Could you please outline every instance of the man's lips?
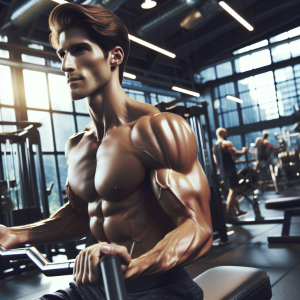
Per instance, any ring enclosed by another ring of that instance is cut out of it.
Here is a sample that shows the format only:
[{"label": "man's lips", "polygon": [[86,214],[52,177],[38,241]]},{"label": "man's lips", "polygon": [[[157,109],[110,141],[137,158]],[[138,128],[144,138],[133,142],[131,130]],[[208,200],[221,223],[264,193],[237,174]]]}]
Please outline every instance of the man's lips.
[{"label": "man's lips", "polygon": [[77,77],[71,77],[67,79],[67,83],[69,84],[70,83],[76,82],[82,80],[81,78]]}]

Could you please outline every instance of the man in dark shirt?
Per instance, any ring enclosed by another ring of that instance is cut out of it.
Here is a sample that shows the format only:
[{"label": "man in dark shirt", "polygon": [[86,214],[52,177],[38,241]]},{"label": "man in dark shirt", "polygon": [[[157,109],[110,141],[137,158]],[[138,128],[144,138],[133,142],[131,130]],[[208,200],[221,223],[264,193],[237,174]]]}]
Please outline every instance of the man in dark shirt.
[{"label": "man in dark shirt", "polygon": [[227,198],[227,214],[231,214],[231,212],[236,206],[236,216],[241,216],[247,214],[240,209],[238,199],[237,200],[238,184],[237,174],[236,172],[235,163],[232,156],[240,156],[248,152],[248,148],[244,147],[240,152],[236,150],[231,142],[226,140],[227,138],[227,130],[223,128],[219,128],[216,130],[217,140],[213,147],[213,154],[214,160],[218,167],[220,171],[221,176],[225,184],[229,191]]}]

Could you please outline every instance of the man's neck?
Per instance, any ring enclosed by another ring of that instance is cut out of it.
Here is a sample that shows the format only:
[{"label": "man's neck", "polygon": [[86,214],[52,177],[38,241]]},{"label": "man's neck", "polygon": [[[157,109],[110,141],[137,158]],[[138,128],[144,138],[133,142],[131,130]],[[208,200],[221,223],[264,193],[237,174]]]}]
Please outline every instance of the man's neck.
[{"label": "man's neck", "polygon": [[95,94],[88,97],[88,107],[91,118],[95,126],[96,131],[97,135],[97,140],[100,141],[107,133],[109,129],[115,128],[121,125],[129,122],[127,104],[130,100],[129,96],[125,93],[119,81],[118,76],[112,77],[108,84],[99,92]]}]

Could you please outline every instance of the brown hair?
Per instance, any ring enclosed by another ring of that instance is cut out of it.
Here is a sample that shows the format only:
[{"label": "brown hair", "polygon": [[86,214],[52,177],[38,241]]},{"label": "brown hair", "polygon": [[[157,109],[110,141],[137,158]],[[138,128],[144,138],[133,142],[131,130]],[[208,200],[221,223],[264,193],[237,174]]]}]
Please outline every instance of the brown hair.
[{"label": "brown hair", "polygon": [[108,56],[108,52],[118,45],[124,50],[124,58],[122,63],[119,67],[119,77],[120,83],[122,83],[124,70],[127,62],[130,46],[127,29],[123,22],[111,11],[100,6],[94,5],[80,5],[72,3],[67,3],[56,6],[52,11],[49,17],[49,26],[51,31],[50,38],[50,43],[56,50],[59,43],[59,35],[64,31],[73,27],[79,27],[84,28],[93,40],[92,41],[99,45],[106,59]]}]

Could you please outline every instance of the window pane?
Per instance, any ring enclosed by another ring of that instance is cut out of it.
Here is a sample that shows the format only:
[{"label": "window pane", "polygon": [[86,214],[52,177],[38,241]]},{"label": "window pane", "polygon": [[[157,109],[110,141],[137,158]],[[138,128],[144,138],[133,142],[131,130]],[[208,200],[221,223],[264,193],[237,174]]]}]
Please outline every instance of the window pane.
[{"label": "window pane", "polygon": [[42,72],[27,70],[23,70],[24,81],[25,89],[26,103],[28,107],[38,108],[43,109],[49,109],[49,102],[47,88],[46,78],[46,74]]},{"label": "window pane", "polygon": [[237,103],[226,98],[221,98],[220,101],[221,107],[223,112],[228,111],[236,110],[237,108]]},{"label": "window pane", "polygon": [[0,57],[2,58],[9,59],[10,58],[10,54],[9,51],[0,49]]},{"label": "window pane", "polygon": [[297,27],[293,29],[288,31],[289,38],[290,38],[300,35],[300,26],[298,27]]},{"label": "window pane", "polygon": [[246,55],[236,59],[235,60],[235,68],[237,73],[240,73],[251,70],[253,69],[252,64],[252,59],[251,55]]},{"label": "window pane", "polygon": [[271,63],[270,51],[267,49],[257,52],[251,54],[252,58],[252,64],[254,69],[262,67],[268,65],[272,64]]},{"label": "window pane", "polygon": [[273,43],[281,41],[289,38],[288,34],[289,33],[286,32],[282,33],[276,36],[270,38],[270,43]]},{"label": "window pane", "polygon": [[290,80],[285,82],[279,83],[278,83],[276,87],[277,91],[277,96],[278,100],[281,100],[287,98],[296,96],[296,90],[294,82],[294,80]]},{"label": "window pane", "polygon": [[294,81],[296,82],[296,86],[298,95],[300,95],[300,78],[298,78]]},{"label": "window pane", "polygon": [[287,44],[280,45],[275,47],[271,49],[273,61],[274,62],[276,63],[277,62],[289,59],[291,58],[290,49],[288,42]]},{"label": "window pane", "polygon": [[243,100],[243,103],[241,103],[241,107],[247,107],[252,106],[257,104],[257,96],[255,90],[251,90],[251,91],[244,92],[239,94],[239,98]]},{"label": "window pane", "polygon": [[129,89],[124,89],[124,90],[128,95],[131,98],[138,101],[143,102],[145,103],[145,99],[144,92],[140,91],[133,90]]},{"label": "window pane", "polygon": [[295,97],[291,98],[282,100],[279,100],[278,103],[279,112],[281,116],[289,116],[293,114],[294,113],[294,109],[295,105],[298,105],[297,97]]},{"label": "window pane", "polygon": [[278,82],[287,81],[285,80],[293,79],[294,75],[293,73],[293,69],[290,65],[289,67],[287,67],[275,70],[274,74],[275,76],[275,81]]},{"label": "window pane", "polygon": [[14,104],[14,100],[13,93],[11,75],[11,71],[10,67],[0,65],[0,84],[1,82],[0,89],[0,103],[6,105],[12,105]]},{"label": "window pane", "polygon": [[[157,96],[158,102],[169,102],[174,99],[174,97],[163,95],[158,94]],[[179,105],[180,105],[180,103],[176,104]]]},{"label": "window pane", "polygon": [[63,114],[57,113],[53,113],[53,118],[56,146],[56,150],[59,151],[64,151],[65,149],[65,145],[67,141],[71,135],[75,134],[75,130],[74,119],[73,115]]},{"label": "window pane", "polygon": [[40,134],[42,151],[54,151],[53,138],[51,124],[50,112],[46,112],[29,110],[27,111],[28,119],[29,121],[42,123],[42,127],[38,128]]},{"label": "window pane", "polygon": [[224,124],[225,128],[234,127],[234,126],[238,126],[240,125],[239,122],[238,112],[236,111],[232,111],[234,112],[224,113],[223,116],[224,120]]},{"label": "window pane", "polygon": [[216,79],[215,68],[213,67],[211,67],[201,71],[200,74],[195,74],[195,81],[198,83],[203,84],[207,82],[208,81],[214,80]]},{"label": "window pane", "polygon": [[84,113],[88,114],[89,113],[87,105],[87,98],[85,98],[80,100],[76,100],[74,101],[75,107],[75,111],[78,113]]},{"label": "window pane", "polygon": [[71,95],[70,90],[70,88],[67,83],[66,78],[67,77],[59,75],[53,74],[48,74],[49,88],[50,92],[51,106],[53,110],[67,111],[71,112],[73,111]]},{"label": "window pane", "polygon": [[296,65],[294,67],[294,73],[295,77],[300,77],[300,64]]},{"label": "window pane", "polygon": [[227,95],[227,94],[234,95],[235,93],[234,85],[233,82],[229,82],[231,83],[227,83],[219,86],[220,96],[223,97]]},{"label": "window pane", "polygon": [[76,118],[78,131],[81,131],[92,121],[90,117],[88,116],[77,116]]},{"label": "window pane", "polygon": [[[15,112],[16,111],[12,108],[7,108],[4,107],[0,108],[0,121],[16,121]],[[9,132],[14,131],[18,128],[14,125],[1,125],[0,128],[0,132]]]},{"label": "window pane", "polygon": [[268,86],[262,87],[256,90],[257,94],[258,103],[261,105],[268,102],[275,101],[276,101],[276,96],[275,87],[274,85],[270,86],[272,85]]},{"label": "window pane", "polygon": [[258,88],[263,86],[275,84],[274,83],[273,73],[270,71],[265,73],[259,74],[254,76],[255,82],[255,86]]},{"label": "window pane", "polygon": [[222,127],[224,127],[223,123],[223,119],[221,114],[219,114],[218,117],[219,126]]},{"label": "window pane", "polygon": [[24,54],[22,54],[21,57],[22,61],[25,62],[35,64],[41,65],[45,65],[45,59],[43,58],[32,56]]},{"label": "window pane", "polygon": [[232,70],[232,66],[230,61],[228,62],[227,62],[217,65],[216,68],[218,78],[221,78],[232,75],[233,74]]},{"label": "window pane", "polygon": [[261,104],[259,108],[260,108],[260,115],[261,121],[269,120],[278,118],[279,117],[277,103],[276,101],[272,102],[266,103]]},{"label": "window pane", "polygon": [[253,89],[255,88],[255,84],[254,77],[252,76],[247,78],[237,81],[238,85],[238,91],[241,92]]},{"label": "window pane", "polygon": [[300,56],[300,40],[296,40],[298,41],[294,41],[290,43],[290,48],[292,56],[293,57],[295,57]]},{"label": "window pane", "polygon": [[54,155],[43,155],[44,173],[45,171],[46,186],[49,186],[52,181],[54,184],[50,196],[48,196],[48,201],[49,205],[50,215],[54,214],[60,207],[60,202],[61,194],[58,190],[58,185],[56,168],[56,164],[55,160]]},{"label": "window pane", "polygon": [[68,174],[68,171],[65,156],[63,155],[57,155],[58,165],[59,169],[60,179],[61,189],[64,190]]},{"label": "window pane", "polygon": [[249,124],[250,124],[261,121],[260,120],[259,117],[258,107],[256,106],[251,107],[242,109],[242,113],[243,123],[244,125]]}]

